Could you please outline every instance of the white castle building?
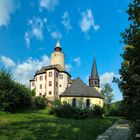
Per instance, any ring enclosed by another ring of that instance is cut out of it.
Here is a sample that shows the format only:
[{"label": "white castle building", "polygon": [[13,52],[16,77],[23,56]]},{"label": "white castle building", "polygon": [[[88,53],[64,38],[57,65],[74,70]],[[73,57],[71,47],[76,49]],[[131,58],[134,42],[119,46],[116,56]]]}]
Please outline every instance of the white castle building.
[{"label": "white castle building", "polygon": [[51,55],[51,64],[52,65],[43,67],[35,73],[34,78],[33,80],[30,80],[30,86],[31,90],[35,90],[36,94],[36,96],[42,96],[52,100],[56,99],[60,99],[62,101],[68,101],[77,106],[78,104],[80,105],[81,103],[79,102],[85,102],[85,106],[89,106],[92,104],[97,104],[102,106],[103,104],[103,97],[100,95],[99,90],[99,84],[100,82],[97,70],[96,62],[95,58],[94,60],[91,72],[91,74],[89,77],[89,86],[84,83],[80,78],[78,78],[75,80],[71,80],[71,76],[65,69],[64,54],[60,45],[60,43],[61,42],[57,41],[54,51]]},{"label": "white castle building", "polygon": [[49,66],[43,67],[38,71],[36,73],[33,80],[30,80],[30,86],[31,90],[35,89],[36,95],[37,96],[42,96],[46,97],[50,99],[58,99],[60,94],[61,94],[65,91],[66,87],[68,87],[71,82],[71,75],[67,72],[65,71],[64,58],[64,53],[62,51],[62,47],[61,49],[59,41],[57,41],[56,46],[53,53],[51,55],[51,65]]}]

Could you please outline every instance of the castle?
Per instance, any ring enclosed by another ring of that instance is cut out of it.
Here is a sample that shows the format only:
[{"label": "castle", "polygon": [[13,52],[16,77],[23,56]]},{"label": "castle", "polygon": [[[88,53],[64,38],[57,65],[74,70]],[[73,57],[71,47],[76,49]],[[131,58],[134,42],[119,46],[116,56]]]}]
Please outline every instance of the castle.
[{"label": "castle", "polygon": [[95,104],[98,105],[103,106],[103,98],[100,93],[99,90],[100,81],[98,73],[96,64],[96,60],[94,59],[90,77],[89,78],[89,86],[84,83],[79,77],[77,79],[73,80],[72,81],[71,76],[65,69],[64,54],[62,51],[59,40],[58,40],[54,49],[54,51],[51,55],[51,64],[52,65],[43,67],[35,73],[34,77],[30,82],[30,88],[31,90],[35,90],[36,94],[36,96],[42,96],[47,98],[48,99],[53,100],[57,99],[61,101],[61,102],[65,101],[69,102],[74,106],[78,107],[79,106],[86,107],[88,108]]}]

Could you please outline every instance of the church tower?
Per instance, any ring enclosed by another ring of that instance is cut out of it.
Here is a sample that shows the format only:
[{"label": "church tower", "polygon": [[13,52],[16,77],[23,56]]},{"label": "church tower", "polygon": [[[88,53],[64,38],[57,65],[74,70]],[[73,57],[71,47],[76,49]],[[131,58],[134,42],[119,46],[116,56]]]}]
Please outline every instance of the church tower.
[{"label": "church tower", "polygon": [[100,81],[97,69],[96,61],[95,57],[94,59],[92,67],[91,74],[89,77],[89,85],[90,87],[94,87],[97,91],[99,91]]},{"label": "church tower", "polygon": [[61,48],[59,40],[58,40],[54,49],[54,51],[51,55],[51,65],[60,65],[62,68],[62,70],[65,70],[64,61],[64,54],[62,52],[62,48]]}]

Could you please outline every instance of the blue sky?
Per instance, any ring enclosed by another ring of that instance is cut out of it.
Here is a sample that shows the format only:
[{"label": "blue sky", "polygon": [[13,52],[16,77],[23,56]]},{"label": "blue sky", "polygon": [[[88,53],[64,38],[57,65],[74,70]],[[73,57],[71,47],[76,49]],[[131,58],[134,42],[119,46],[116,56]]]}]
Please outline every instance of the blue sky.
[{"label": "blue sky", "polygon": [[80,77],[87,83],[88,81],[88,77],[90,74],[94,56],[96,57],[97,65],[100,76],[101,84],[101,88],[106,83],[110,83],[113,88],[115,96],[115,101],[123,98],[117,86],[111,82],[114,75],[118,77],[118,71],[121,65],[121,60],[120,53],[122,53],[122,48],[123,44],[119,44],[121,40],[120,33],[128,26],[127,15],[125,11],[128,9],[129,0],[109,0],[105,1],[101,0],[35,0],[0,0],[0,67],[4,66],[12,71],[14,77],[19,81],[25,84],[28,84],[28,80],[32,79],[36,70],[41,68],[42,66],[50,64],[50,56],[55,46],[57,40],[59,37],[61,46],[65,55],[65,60],[66,68],[69,72],[73,78]]}]

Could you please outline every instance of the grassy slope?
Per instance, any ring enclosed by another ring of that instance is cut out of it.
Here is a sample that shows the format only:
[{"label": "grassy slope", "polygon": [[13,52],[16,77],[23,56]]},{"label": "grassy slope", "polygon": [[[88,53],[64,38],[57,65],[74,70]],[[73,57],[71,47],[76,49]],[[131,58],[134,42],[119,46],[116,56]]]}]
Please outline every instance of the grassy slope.
[{"label": "grassy slope", "polygon": [[93,140],[108,127],[118,118],[110,118],[96,119],[76,120],[60,118],[50,115],[47,114],[47,110],[39,110],[37,111],[29,111],[22,113],[11,114],[5,113],[0,113],[0,140],[28,140]]}]

